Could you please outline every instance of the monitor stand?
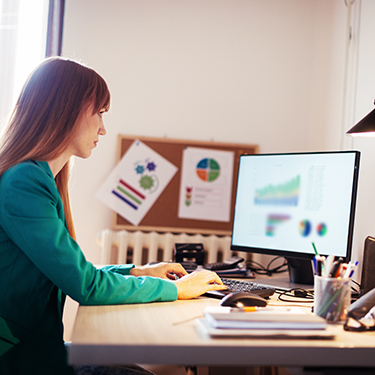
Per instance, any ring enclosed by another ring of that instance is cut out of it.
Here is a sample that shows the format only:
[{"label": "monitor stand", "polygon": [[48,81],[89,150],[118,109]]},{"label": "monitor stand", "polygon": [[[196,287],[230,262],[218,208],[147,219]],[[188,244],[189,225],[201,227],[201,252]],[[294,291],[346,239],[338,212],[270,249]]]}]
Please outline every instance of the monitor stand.
[{"label": "monitor stand", "polygon": [[314,279],[311,260],[307,259],[302,259],[286,257],[288,265],[289,275],[291,283],[311,285],[315,284],[314,283]]}]

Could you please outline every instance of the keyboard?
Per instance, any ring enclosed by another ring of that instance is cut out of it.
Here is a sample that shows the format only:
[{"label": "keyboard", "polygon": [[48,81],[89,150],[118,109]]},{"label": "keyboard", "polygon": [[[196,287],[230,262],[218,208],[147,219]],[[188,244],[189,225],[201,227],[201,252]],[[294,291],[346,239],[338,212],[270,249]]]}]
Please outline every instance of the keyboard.
[{"label": "keyboard", "polygon": [[239,292],[246,292],[256,294],[264,298],[266,298],[274,294],[275,290],[273,287],[268,286],[256,283],[251,281],[245,280],[237,280],[226,278],[221,278],[223,284],[228,288],[225,290],[219,290],[209,291],[205,293],[205,296],[213,298],[221,299],[225,296],[230,293]]}]

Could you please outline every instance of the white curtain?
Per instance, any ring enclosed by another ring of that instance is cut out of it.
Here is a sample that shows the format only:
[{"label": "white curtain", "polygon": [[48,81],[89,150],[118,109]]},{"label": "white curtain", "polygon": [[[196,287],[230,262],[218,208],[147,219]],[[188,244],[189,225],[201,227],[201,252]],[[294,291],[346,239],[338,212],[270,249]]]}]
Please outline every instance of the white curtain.
[{"label": "white curtain", "polygon": [[0,102],[0,121],[3,122],[3,121],[10,110],[12,104],[14,85],[15,64],[16,50],[14,47],[17,42],[17,38],[19,15],[19,0],[3,0],[0,2],[1,6],[0,11],[1,16],[0,21]]}]

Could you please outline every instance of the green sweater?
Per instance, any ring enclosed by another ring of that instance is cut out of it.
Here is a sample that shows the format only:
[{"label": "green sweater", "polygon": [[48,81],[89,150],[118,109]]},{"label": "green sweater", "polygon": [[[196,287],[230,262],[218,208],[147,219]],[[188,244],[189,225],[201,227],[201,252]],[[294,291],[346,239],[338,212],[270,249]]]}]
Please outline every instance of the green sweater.
[{"label": "green sweater", "polygon": [[73,370],[67,365],[66,352],[63,341],[62,313],[66,294],[83,305],[102,305],[132,303],[143,303],[157,301],[172,301],[177,299],[177,288],[172,282],[160,278],[130,276],[131,265],[107,266],[99,270],[86,260],[79,246],[70,236],[67,230],[62,202],[51,171],[47,162],[27,161],[14,166],[4,173],[0,181],[0,374],[71,374]]}]

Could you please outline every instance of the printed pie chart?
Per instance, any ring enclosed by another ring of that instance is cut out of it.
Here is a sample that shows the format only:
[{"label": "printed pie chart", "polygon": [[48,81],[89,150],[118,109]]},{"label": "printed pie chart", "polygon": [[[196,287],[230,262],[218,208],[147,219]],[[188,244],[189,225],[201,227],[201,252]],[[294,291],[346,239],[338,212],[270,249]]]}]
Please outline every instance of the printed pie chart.
[{"label": "printed pie chart", "polygon": [[203,181],[208,182],[212,182],[216,180],[219,176],[220,174],[220,167],[218,163],[213,159],[209,158],[204,158],[198,162],[196,169],[197,176]]}]

